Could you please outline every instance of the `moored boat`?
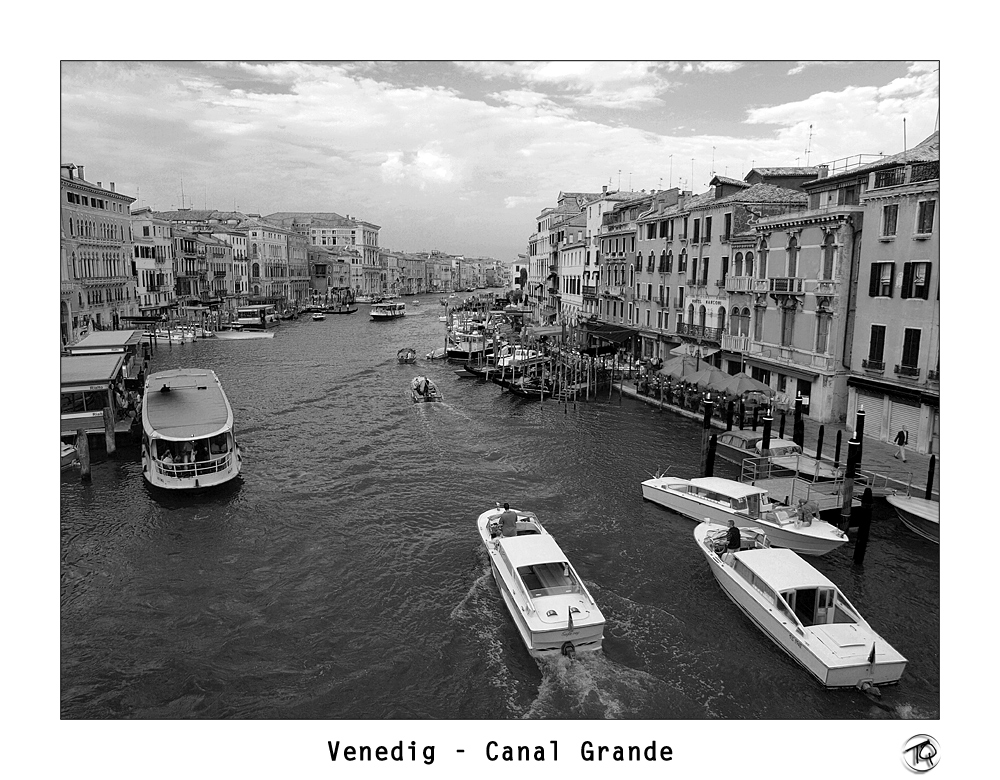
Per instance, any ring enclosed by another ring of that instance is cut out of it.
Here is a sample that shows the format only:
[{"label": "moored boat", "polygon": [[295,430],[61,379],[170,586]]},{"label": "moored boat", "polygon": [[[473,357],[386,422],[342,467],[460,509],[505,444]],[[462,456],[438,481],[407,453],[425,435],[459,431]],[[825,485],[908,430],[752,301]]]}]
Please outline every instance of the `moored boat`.
[{"label": "moored boat", "polygon": [[755,455],[759,458],[767,458],[770,465],[769,473],[773,475],[784,469],[808,480],[834,480],[843,477],[846,471],[845,467],[835,467],[830,463],[803,454],[802,449],[795,441],[781,438],[770,439],[767,448],[763,447],[763,437],[754,444]]},{"label": "moored boat", "polygon": [[710,520],[724,525],[731,517],[738,524],[752,524],[765,530],[772,545],[787,548],[804,555],[823,555],[846,543],[848,537],[839,528],[817,518],[801,524],[796,509],[770,500],[766,490],[737,481],[716,477],[688,479],[661,475],[641,482],[643,497],[696,521]]},{"label": "moored boat", "polygon": [[908,661],[870,626],[834,583],[791,550],[770,547],[759,540],[760,529],[752,526],[740,528],[741,546],[738,552],[720,552],[725,546],[726,526],[700,522],[694,530],[694,537],[714,576],[728,597],[775,643],[811,674],[821,685],[832,688],[845,687],[861,688],[898,683]]},{"label": "moored boat", "polygon": [[411,382],[411,395],[413,402],[437,402],[443,400],[443,396],[433,382],[428,378],[424,376],[415,376]]},{"label": "moored boat", "polygon": [[326,316],[324,312],[318,311],[311,314],[313,321],[320,321],[325,320]]},{"label": "moored boat", "polygon": [[529,653],[536,657],[597,651],[602,648],[605,620],[603,614],[563,551],[533,513],[516,510],[515,536],[502,536],[499,519],[503,511],[499,507],[480,514],[477,520],[477,529],[490,561],[493,574],[504,602]]},{"label": "moored boat", "polygon": [[930,541],[939,544],[939,525],[940,503],[931,500],[903,495],[894,494],[886,496],[886,500],[895,510],[897,515],[902,523],[913,532]]},{"label": "moored boat", "polygon": [[60,442],[61,446],[61,454],[60,465],[61,469],[69,467],[75,464],[79,463],[78,452],[76,447],[68,443]]},{"label": "moored boat", "polygon": [[156,373],[147,377],[142,408],[143,437],[142,444],[142,467],[145,478],[151,485],[172,490],[198,489],[223,484],[237,477],[241,468],[241,453],[234,434],[233,413],[228,399],[215,373],[207,369],[180,368]]},{"label": "moored boat", "polygon": [[397,361],[401,364],[412,364],[416,362],[417,354],[415,349],[411,347],[401,348],[397,353]]},{"label": "moored boat", "polygon": [[446,349],[443,347],[439,347],[426,354],[426,359],[431,360],[439,360],[447,358]]},{"label": "moored boat", "polygon": [[243,340],[266,339],[272,339],[275,335],[273,331],[267,331],[247,329],[234,329],[230,330],[222,330],[216,332],[216,338],[222,340]]}]

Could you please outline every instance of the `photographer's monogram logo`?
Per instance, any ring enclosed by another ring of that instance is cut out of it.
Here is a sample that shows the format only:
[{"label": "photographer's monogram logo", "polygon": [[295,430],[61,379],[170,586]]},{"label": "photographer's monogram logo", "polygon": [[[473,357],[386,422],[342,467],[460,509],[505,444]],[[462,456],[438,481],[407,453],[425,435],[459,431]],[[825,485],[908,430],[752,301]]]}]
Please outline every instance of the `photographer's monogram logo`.
[{"label": "photographer's monogram logo", "polygon": [[922,773],[934,768],[939,763],[939,747],[937,741],[932,737],[923,734],[919,734],[912,737],[904,743],[902,754],[903,763],[913,771]]}]

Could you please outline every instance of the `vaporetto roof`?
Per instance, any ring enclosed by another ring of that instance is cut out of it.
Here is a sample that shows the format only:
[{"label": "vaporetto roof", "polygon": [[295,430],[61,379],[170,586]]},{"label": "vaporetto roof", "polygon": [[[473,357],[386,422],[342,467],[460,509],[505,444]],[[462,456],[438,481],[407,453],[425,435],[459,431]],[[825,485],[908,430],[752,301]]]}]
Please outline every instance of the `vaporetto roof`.
[{"label": "vaporetto roof", "polygon": [[232,426],[233,419],[231,407],[218,379],[213,371],[205,369],[182,369],[157,372],[148,377],[142,415],[145,430],[168,440],[181,440],[207,437],[224,431]]}]

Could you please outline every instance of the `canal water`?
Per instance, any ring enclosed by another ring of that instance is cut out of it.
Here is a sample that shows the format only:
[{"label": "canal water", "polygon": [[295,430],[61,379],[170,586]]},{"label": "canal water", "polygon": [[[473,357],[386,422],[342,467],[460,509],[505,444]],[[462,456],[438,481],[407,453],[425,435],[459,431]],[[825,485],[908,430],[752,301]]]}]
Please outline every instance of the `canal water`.
[{"label": "canal water", "polygon": [[[864,566],[852,565],[854,542],[811,562],[838,584],[876,629],[910,660],[904,678],[876,700],[857,691],[825,691],[768,639],[724,596],[692,540],[693,522],[641,499],[640,482],[659,471],[696,476],[700,458],[700,424],[615,395],[586,403],[526,402],[501,393],[496,385],[455,377],[453,365],[422,358],[445,341],[441,305],[431,298],[399,320],[371,323],[364,305],[357,314],[283,323],[272,340],[208,340],[155,347],[151,371],[187,366],[216,370],[232,403],[244,462],[241,481],[212,493],[173,495],[146,487],[135,444],[122,447],[114,458],[95,458],[90,485],[71,470],[61,476],[61,717],[68,719],[819,719],[940,718],[939,548],[910,533],[879,500]],[[497,591],[474,527],[476,516],[499,500],[537,513],[576,566],[608,620],[603,654],[537,662],[528,655]],[[444,393],[441,404],[412,404],[408,384],[416,373],[427,373]],[[410,345],[419,351],[417,366],[398,366],[395,352]]]}]

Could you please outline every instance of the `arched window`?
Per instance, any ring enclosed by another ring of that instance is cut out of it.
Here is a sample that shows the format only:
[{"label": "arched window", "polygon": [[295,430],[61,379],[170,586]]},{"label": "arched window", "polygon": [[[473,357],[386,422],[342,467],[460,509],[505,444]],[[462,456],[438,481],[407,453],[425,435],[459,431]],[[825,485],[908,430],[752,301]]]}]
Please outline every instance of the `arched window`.
[{"label": "arched window", "polygon": [[629,286],[634,288],[634,280],[635,270],[634,265],[630,264],[629,267]]},{"label": "arched window", "polygon": [[767,278],[767,266],[769,249],[766,239],[762,239],[758,251],[759,256],[758,269],[758,278],[763,279]]},{"label": "arched window", "polygon": [[705,305],[700,305],[698,313],[698,323],[701,328],[705,328],[706,324],[707,311]]},{"label": "arched window", "polygon": [[745,258],[745,276],[749,277],[753,277],[753,252],[747,252]]},{"label": "arched window", "polygon": [[667,273],[672,272],[672,268],[673,260],[672,250],[668,250],[666,254],[666,265],[665,269]]},{"label": "arched window", "polygon": [[742,311],[740,329],[740,335],[748,336],[750,332],[750,309],[746,306]]},{"label": "arched window", "polygon": [[734,259],[734,276],[738,277],[743,276],[743,252],[736,252]]},{"label": "arched window", "polygon": [[260,277],[260,263],[253,263],[252,268],[251,277]]},{"label": "arched window", "polygon": [[660,256],[659,267],[659,271],[664,272],[668,270],[667,265],[667,254],[666,250],[661,250]]},{"label": "arched window", "polygon": [[797,240],[794,236],[790,236],[788,242],[786,249],[787,269],[787,277],[792,278],[797,277],[797,264],[799,248]]},{"label": "arched window", "polygon": [[733,307],[730,319],[730,335],[740,335],[740,311],[739,307]]},{"label": "arched window", "polygon": [[720,332],[725,330],[726,322],[726,311],[725,307],[719,307],[718,312],[718,318],[717,327],[719,328]]},{"label": "arched window", "polygon": [[687,321],[690,325],[694,323],[694,305],[690,303],[688,307],[687,317]]},{"label": "arched window", "polygon": [[823,244],[823,255],[822,280],[833,280],[835,252],[836,251],[834,237],[832,233],[828,233],[825,238]]}]

